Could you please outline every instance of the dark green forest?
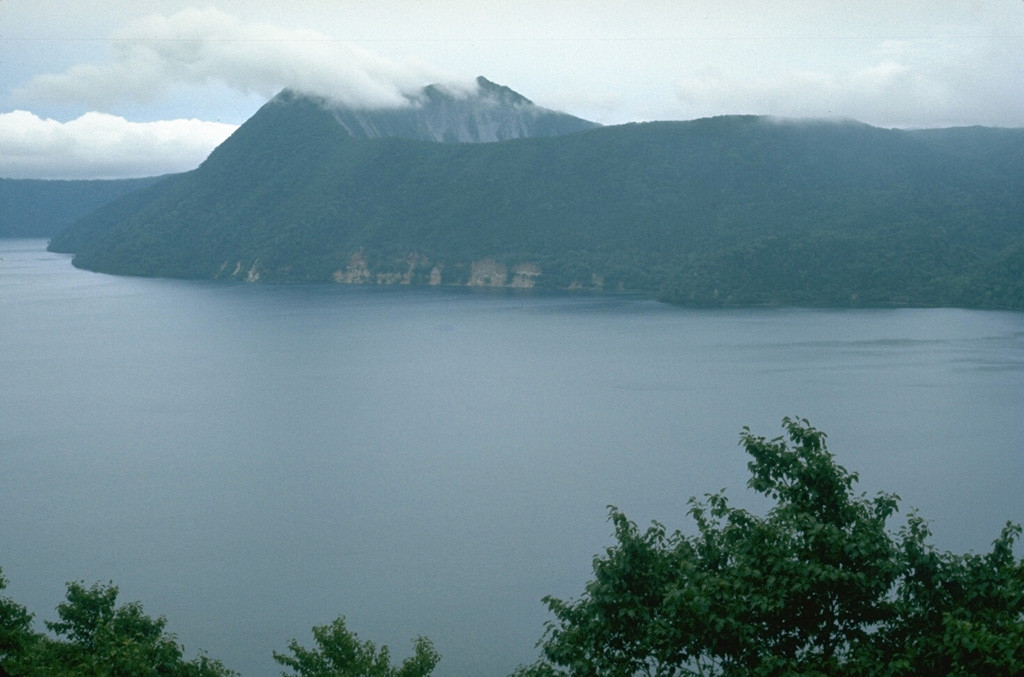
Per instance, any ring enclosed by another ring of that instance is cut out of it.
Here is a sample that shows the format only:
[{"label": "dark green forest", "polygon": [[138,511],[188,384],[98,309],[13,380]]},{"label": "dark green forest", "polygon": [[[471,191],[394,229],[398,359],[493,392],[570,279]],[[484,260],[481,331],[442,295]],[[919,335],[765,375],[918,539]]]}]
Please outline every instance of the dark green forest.
[{"label": "dark green forest", "polygon": [[[762,515],[731,506],[723,491],[690,500],[691,531],[669,531],[657,521],[643,531],[615,507],[609,508],[615,543],[593,560],[593,576],[578,599],[544,598],[553,617],[541,639],[539,661],[516,670],[513,677],[595,677],[713,675],[732,677],[797,675],[910,677],[922,675],[1011,676],[1024,674],[1024,561],[1013,553],[1022,528],[1008,522],[987,554],[953,554],[932,546],[927,521],[913,510],[895,532],[888,524],[899,509],[899,497],[885,492],[870,497],[856,491],[858,476],[839,465],[826,445],[826,435],[801,419],[784,419],[784,436],[768,439],[744,429],[739,440],[749,458],[749,489],[766,497],[772,506]],[[115,585],[70,583],[56,621],[45,621],[46,633],[34,628],[29,610],[0,595],[0,675],[31,677],[57,675],[100,677],[228,677],[232,670],[202,653],[188,660],[164,619],[147,617],[138,602],[118,605]],[[428,638],[415,638],[411,657],[393,666],[388,647],[357,638],[340,615],[333,623],[313,628],[314,648],[304,647],[294,639],[272,657],[288,670],[284,677],[427,677],[442,659]],[[0,594],[7,583],[0,575]]]},{"label": "dark green forest", "polygon": [[[294,98],[269,102],[193,172],[174,176],[102,207],[52,239],[52,250],[75,253],[75,266],[116,274],[293,282],[431,283],[513,285],[517,268],[529,263],[527,282],[540,288],[642,291],[686,305],[939,306],[1024,309],[1024,130],[983,128],[908,131],[876,128],[854,122],[797,122],[747,116],[622,125],[545,138],[529,138],[482,144],[444,144],[396,138],[358,139],[347,136],[332,115],[310,99]],[[473,277],[473,262],[491,262],[498,272],[482,279]]]},{"label": "dark green forest", "polygon": [[0,238],[49,238],[99,207],[117,198],[158,181],[158,177],[138,179],[100,180],[56,180],[0,179]]}]

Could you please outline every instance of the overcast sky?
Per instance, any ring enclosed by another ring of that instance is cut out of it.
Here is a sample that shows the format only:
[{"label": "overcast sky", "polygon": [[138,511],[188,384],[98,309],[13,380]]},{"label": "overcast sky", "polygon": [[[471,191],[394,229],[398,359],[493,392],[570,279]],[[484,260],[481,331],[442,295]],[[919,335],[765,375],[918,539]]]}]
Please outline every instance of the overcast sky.
[{"label": "overcast sky", "polygon": [[790,117],[851,118],[886,128],[985,125],[1024,127],[1024,0],[523,0],[498,3],[479,0],[199,0],[0,0],[0,178],[112,178],[190,170],[278,90],[289,86],[361,106],[398,105],[407,93],[430,83],[468,84],[479,74],[510,87],[543,106],[606,124],[653,120],[682,120],[722,114],[766,114]]}]

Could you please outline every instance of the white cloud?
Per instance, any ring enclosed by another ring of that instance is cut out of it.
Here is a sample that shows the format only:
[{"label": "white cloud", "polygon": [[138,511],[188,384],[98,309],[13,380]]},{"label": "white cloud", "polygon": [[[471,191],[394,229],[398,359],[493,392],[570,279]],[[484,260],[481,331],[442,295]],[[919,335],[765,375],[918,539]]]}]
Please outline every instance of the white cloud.
[{"label": "white cloud", "polygon": [[136,124],[116,116],[93,112],[64,123],[19,110],[0,115],[0,177],[65,179],[86,178],[121,178],[157,175],[193,169],[205,159],[212,149],[222,142],[236,129],[235,125],[184,119]]},{"label": "white cloud", "polygon": [[76,101],[96,109],[108,109],[121,102],[149,103],[158,100],[177,85],[203,85],[219,83],[242,93],[269,97],[285,87],[331,98],[348,105],[373,107],[406,105],[405,95],[416,91],[429,82],[445,79],[438,70],[416,60],[394,61],[379,57],[364,49],[313,30],[284,29],[269,24],[247,23],[216,8],[198,9],[188,8],[167,16],[153,15],[130,23],[113,35],[113,59],[107,62],[76,65],[62,73],[38,75],[16,93],[19,100]]},{"label": "white cloud", "polygon": [[792,117],[845,117],[880,126],[898,127],[955,125],[963,123],[1012,126],[1019,125],[1024,93],[1004,86],[1014,76],[1001,72],[1012,68],[1013,58],[998,66],[985,68],[977,53],[956,45],[941,49],[934,46],[926,53],[905,42],[885,41],[858,63],[830,69],[780,69],[763,78],[752,77],[749,73],[708,68],[676,82],[676,95],[690,117],[713,115],[724,111]]}]

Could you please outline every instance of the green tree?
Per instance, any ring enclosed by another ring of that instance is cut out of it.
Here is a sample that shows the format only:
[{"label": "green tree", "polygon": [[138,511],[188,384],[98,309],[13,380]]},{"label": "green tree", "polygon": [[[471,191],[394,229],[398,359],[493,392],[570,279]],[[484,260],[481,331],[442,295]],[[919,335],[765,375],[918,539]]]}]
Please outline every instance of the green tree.
[{"label": "green tree", "polygon": [[880,629],[872,658],[891,667],[890,674],[901,675],[927,674],[1005,676],[1024,674],[1024,561],[1014,558],[1013,546],[1021,534],[1021,526],[1008,523],[994,542],[992,551],[984,555],[940,552],[926,542],[929,532],[923,519],[914,514],[901,532],[901,584],[896,593],[896,620]]},{"label": "green tree", "polygon": [[117,606],[118,588],[111,584],[86,587],[82,583],[74,582],[67,585],[66,601],[57,606],[58,620],[44,623],[54,636],[39,636],[13,663],[16,669],[11,671],[14,675],[56,675],[80,677],[225,677],[235,674],[220,663],[203,655],[188,661],[183,658],[183,650],[173,635],[165,632],[166,621],[164,617],[152,618],[144,614],[140,603],[133,602]]},{"label": "green tree", "polygon": [[293,675],[297,677],[424,677],[430,675],[440,658],[429,639],[420,636],[414,642],[414,654],[397,667],[391,666],[389,647],[381,646],[379,650],[371,641],[360,641],[357,635],[346,627],[345,619],[343,615],[330,624],[312,628],[316,649],[306,649],[293,639],[287,645],[292,655],[273,652],[274,660],[291,669],[292,673],[281,673],[287,677]]},{"label": "green tree", "polygon": [[[37,635],[31,629],[32,614],[23,606],[16,603],[4,596],[0,596],[0,675],[17,669],[17,663],[37,639]],[[0,569],[0,593],[7,587],[7,580]]]},{"label": "green tree", "polygon": [[542,660],[517,672],[520,677],[548,675],[851,675],[1011,675],[1024,673],[1024,563],[1012,554],[1020,527],[1008,524],[987,556],[942,554],[926,542],[930,535],[923,520],[914,513],[897,535],[887,530],[886,521],[897,509],[899,497],[883,492],[872,498],[853,493],[857,475],[839,466],[825,444],[825,435],[804,421],[785,418],[786,437],[767,440],[744,429],[740,441],[751,458],[749,487],[775,502],[764,517],[731,506],[723,494],[708,494],[703,501],[691,500],[689,513],[696,523],[696,534],[669,533],[659,522],[642,531],[614,507],[609,510],[617,543],[594,561],[594,577],[579,600],[544,599],[555,618],[542,640]]}]

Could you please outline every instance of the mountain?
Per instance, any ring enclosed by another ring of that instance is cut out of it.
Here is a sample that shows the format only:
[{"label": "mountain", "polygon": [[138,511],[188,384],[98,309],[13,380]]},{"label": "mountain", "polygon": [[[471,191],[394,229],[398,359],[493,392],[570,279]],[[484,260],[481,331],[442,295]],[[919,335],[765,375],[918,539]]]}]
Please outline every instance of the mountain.
[{"label": "mountain", "polygon": [[[595,123],[541,107],[507,87],[496,84],[481,76],[476,79],[477,91],[473,93],[459,93],[437,85],[426,86],[419,94],[408,98],[408,105],[398,108],[365,110],[333,105],[325,100],[320,103],[352,138],[374,138],[393,137],[450,143],[469,142],[492,142],[518,138],[559,135],[599,127]],[[287,90],[277,97],[283,102],[293,101],[302,96]]]},{"label": "mountain", "polygon": [[0,179],[0,237],[42,238],[51,236],[102,205],[133,191],[151,184],[159,179],[155,178],[112,180],[52,180]]},{"label": "mountain", "polygon": [[[854,122],[800,122],[745,116],[600,127],[557,136],[520,138],[492,143],[441,143],[414,138],[353,136],[334,106],[287,92],[266,104],[195,171],[171,177],[101,208],[53,239],[51,249],[76,253],[74,265],[109,273],[257,281],[514,286],[646,291],[673,302],[697,305],[748,305],[753,304],[950,306],[1024,308],[1024,130],[974,128],[912,131],[880,129]],[[365,113],[380,134],[382,119]],[[444,101],[435,110],[451,111],[456,102]],[[501,90],[515,109],[518,95]]]}]

